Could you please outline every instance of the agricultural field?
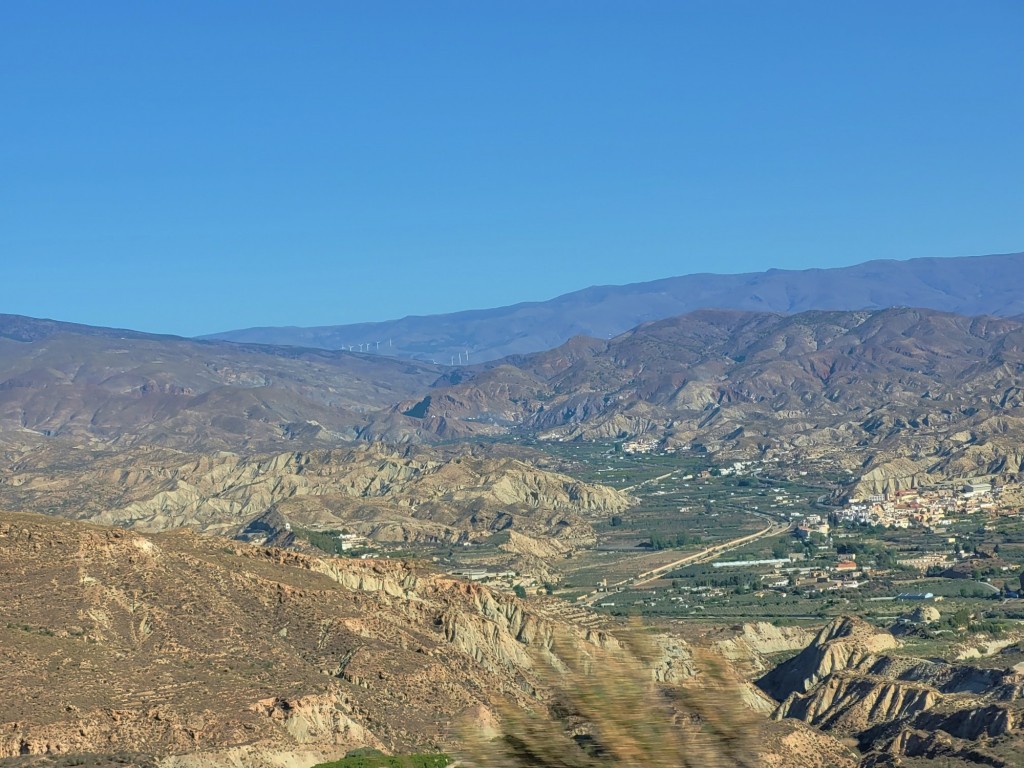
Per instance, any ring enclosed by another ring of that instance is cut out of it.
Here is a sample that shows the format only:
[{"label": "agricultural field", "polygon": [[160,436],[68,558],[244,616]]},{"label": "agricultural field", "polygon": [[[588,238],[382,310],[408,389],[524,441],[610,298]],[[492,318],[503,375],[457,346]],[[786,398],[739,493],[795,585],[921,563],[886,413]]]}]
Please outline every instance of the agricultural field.
[{"label": "agricultural field", "polygon": [[[753,464],[716,466],[707,455],[689,452],[629,455],[613,444],[533,443],[526,446],[558,469],[588,482],[600,482],[630,493],[638,502],[622,514],[589,520],[597,534],[596,547],[579,549],[546,563],[551,575],[530,585],[570,602],[583,601],[611,617],[642,616],[649,620],[726,622],[768,620],[778,623],[818,623],[850,612],[887,627],[926,604],[938,610],[941,618],[931,627],[910,627],[907,644],[926,655],[968,629],[999,634],[1013,628],[1024,615],[1024,601],[1008,594],[1020,588],[1019,575],[1024,568],[1024,520],[1016,516],[968,515],[953,520],[945,529],[871,527],[849,523],[830,528],[828,534],[797,538],[795,528],[799,521],[828,518],[840,479],[824,469]],[[398,554],[433,561],[434,566],[451,571],[474,568],[500,571],[509,558],[500,548],[508,534],[499,534],[468,547],[432,548],[412,545]],[[515,580],[483,579],[496,588],[513,588]],[[923,558],[937,561],[927,569],[906,564]]]},{"label": "agricultural field", "polygon": [[[934,606],[943,618],[929,631],[911,632],[909,644],[929,648],[929,638],[970,628],[999,634],[1015,627],[1024,614],[1024,601],[1005,595],[1020,588],[1019,575],[1024,568],[1024,521],[1015,516],[966,516],[935,532],[923,528],[891,529],[851,526],[833,528],[829,535],[798,539],[791,531],[764,536],[722,554],[713,562],[696,562],[662,574],[662,578],[635,586],[628,584],[606,591],[591,604],[612,616],[642,616],[652,619],[723,621],[765,619],[781,623],[817,622],[850,612],[889,626],[924,603]],[[609,585],[714,545],[754,533],[771,521],[796,521],[813,514],[827,520],[830,509],[824,502],[838,484],[828,473],[754,466],[739,474],[725,473],[702,455],[625,455],[611,446],[553,444],[544,447],[579,475],[627,490],[640,501],[619,519],[598,522],[598,548],[577,554],[565,577],[563,597],[580,597],[604,580]],[[943,565],[925,569],[900,564],[924,557],[949,558]],[[858,565],[854,576],[838,576],[838,562],[851,559]],[[724,562],[790,561],[722,567]]]}]

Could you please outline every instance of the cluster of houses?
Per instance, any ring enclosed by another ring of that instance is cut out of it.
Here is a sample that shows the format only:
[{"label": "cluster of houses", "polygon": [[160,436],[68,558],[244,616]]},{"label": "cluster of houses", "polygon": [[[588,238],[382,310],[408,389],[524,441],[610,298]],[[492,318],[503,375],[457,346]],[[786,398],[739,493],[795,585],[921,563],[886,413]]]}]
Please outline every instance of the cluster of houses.
[{"label": "cluster of houses", "polygon": [[764,588],[785,592],[791,589],[797,588],[805,592],[829,592],[858,589],[862,585],[871,569],[857,563],[855,555],[841,556],[837,563],[830,566],[800,567],[781,569],[762,577]]},{"label": "cluster of houses", "polygon": [[657,452],[659,448],[659,441],[651,438],[640,437],[636,439],[623,443],[621,449],[623,453],[631,455],[640,454],[648,454]]},{"label": "cluster of houses", "polygon": [[364,548],[371,545],[366,536],[350,533],[342,533],[337,535],[337,538],[340,542],[340,547],[342,551],[348,551],[359,548]]},{"label": "cluster of houses", "polygon": [[994,491],[990,482],[970,482],[960,487],[943,487],[901,490],[890,493],[851,499],[845,507],[833,513],[833,520],[837,523],[854,523],[896,528],[922,527],[934,529],[948,525],[951,517],[982,512],[995,511],[998,507],[998,488]]},{"label": "cluster of houses", "polygon": [[817,514],[811,514],[802,518],[795,531],[795,535],[799,538],[804,539],[809,539],[814,534],[818,534],[822,536],[828,536],[830,532],[830,527],[827,521]]}]

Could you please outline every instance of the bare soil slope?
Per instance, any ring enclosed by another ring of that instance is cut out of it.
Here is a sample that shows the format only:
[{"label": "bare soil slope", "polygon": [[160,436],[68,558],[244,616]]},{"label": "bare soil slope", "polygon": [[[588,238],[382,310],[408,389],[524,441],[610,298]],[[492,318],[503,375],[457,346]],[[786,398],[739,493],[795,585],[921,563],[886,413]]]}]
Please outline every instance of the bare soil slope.
[{"label": "bare soil slope", "polygon": [[[35,515],[0,513],[0,569],[6,596],[0,603],[0,674],[6,694],[0,699],[0,762],[14,766],[132,764],[178,768],[307,766],[362,746],[404,751],[452,747],[460,738],[460,728],[493,726],[496,712],[511,705],[547,711],[553,669],[564,669],[568,658],[618,647],[616,639],[598,626],[578,627],[540,601],[525,602],[478,585],[456,581],[409,562],[329,559],[204,537],[185,531],[148,535]],[[849,753],[836,741],[804,724],[764,723],[764,765],[853,767]],[[654,660],[657,679],[670,683],[693,674],[685,660],[693,656],[679,641],[654,637],[660,658]]]}]

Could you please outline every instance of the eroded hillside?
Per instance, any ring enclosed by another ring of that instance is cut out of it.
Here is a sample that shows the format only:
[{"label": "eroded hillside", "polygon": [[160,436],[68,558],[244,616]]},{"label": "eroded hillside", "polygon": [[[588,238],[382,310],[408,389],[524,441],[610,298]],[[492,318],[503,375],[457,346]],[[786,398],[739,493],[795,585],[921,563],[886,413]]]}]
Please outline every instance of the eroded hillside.
[{"label": "eroded hillside", "polygon": [[764,675],[757,684],[779,702],[774,718],[796,718],[840,737],[857,738],[867,765],[888,764],[898,756],[952,759],[958,763],[997,766],[1018,766],[1024,747],[1021,725],[1024,720],[1024,673],[1013,669],[981,668],[965,664],[913,658],[899,655],[897,638],[856,618],[843,618],[829,625],[798,655]]},{"label": "eroded hillside", "polygon": [[[580,654],[616,653],[621,642],[598,625],[583,629],[541,601],[528,601],[439,575],[411,562],[332,559],[204,537],[185,531],[149,535],[40,516],[0,514],[0,567],[7,595],[0,603],[0,673],[7,693],[0,702],[0,758],[40,765],[38,758],[83,755],[120,755],[130,764],[158,763],[169,768],[290,765],[300,768],[364,745],[391,750],[454,748],[465,728],[492,727],[503,708],[529,706],[546,712],[553,683],[579,662],[564,663]],[[763,764],[801,767],[854,766],[850,754],[837,741],[804,725],[751,720],[762,733]],[[694,672],[693,653],[679,640],[648,634],[655,650],[654,675],[666,685],[690,678]]]},{"label": "eroded hillside", "polygon": [[645,434],[670,447],[697,444],[711,451],[750,455],[782,455],[794,460],[826,458],[864,478],[862,490],[896,489],[931,482],[935,477],[1020,472],[1024,457],[1020,445],[1024,430],[1024,326],[1018,320],[963,317],[926,310],[894,309],[871,312],[810,312],[794,316],[716,311],[704,311],[641,326],[608,342],[580,337],[546,353],[512,358],[462,373],[425,397],[400,404],[387,416],[378,416],[365,432],[399,440],[428,433],[449,437],[524,431],[551,440],[608,440]]},{"label": "eroded hillside", "polygon": [[33,511],[149,531],[181,527],[234,537],[244,534],[264,540],[283,534],[286,523],[329,529],[346,527],[381,541],[457,542],[507,529],[526,536],[550,538],[571,546],[593,543],[594,535],[589,520],[628,508],[632,500],[620,491],[539,469],[514,458],[472,454],[446,456],[425,447],[396,450],[379,444],[248,457],[226,452],[198,456],[164,448],[111,446],[76,449],[53,439],[7,453],[8,465],[0,474],[0,509]]}]

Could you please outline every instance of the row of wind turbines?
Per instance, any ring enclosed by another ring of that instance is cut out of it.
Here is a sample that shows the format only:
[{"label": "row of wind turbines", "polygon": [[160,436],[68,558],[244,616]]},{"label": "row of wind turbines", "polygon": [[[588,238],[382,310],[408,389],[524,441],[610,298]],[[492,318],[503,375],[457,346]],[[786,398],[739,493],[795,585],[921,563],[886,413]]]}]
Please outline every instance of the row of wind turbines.
[{"label": "row of wind turbines", "polygon": [[[346,345],[349,352],[355,351],[368,353],[372,351],[379,352],[381,341],[363,343]],[[461,365],[469,365],[470,353],[468,349],[451,356],[450,366]],[[387,341],[387,349],[393,348],[392,340],[390,337]],[[342,348],[344,351],[345,347],[343,344]]]},{"label": "row of wind turbines", "polygon": [[[348,351],[371,352],[371,345],[375,345],[374,351],[379,351],[381,342],[377,341],[375,342],[368,342],[364,344],[348,345]],[[392,348],[392,340],[389,338],[387,342],[388,348]],[[343,344],[342,348],[344,351],[345,347]]]}]

